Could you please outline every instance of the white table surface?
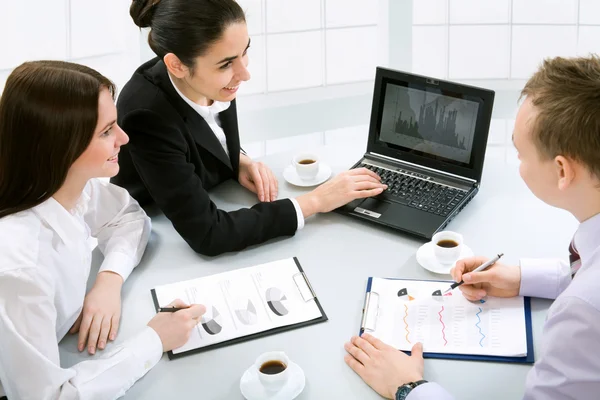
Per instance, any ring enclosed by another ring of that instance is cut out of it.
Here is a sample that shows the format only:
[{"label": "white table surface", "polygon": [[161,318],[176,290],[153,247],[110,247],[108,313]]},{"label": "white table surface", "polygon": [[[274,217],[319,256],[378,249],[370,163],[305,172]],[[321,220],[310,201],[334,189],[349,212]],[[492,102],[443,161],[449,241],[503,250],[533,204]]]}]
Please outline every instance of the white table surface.
[{"label": "white table surface", "polygon": [[[153,216],[153,233],[144,258],[124,285],[121,325],[117,340],[122,340],[138,332],[155,313],[149,289],[158,285],[199,277],[294,256],[298,257],[328,317],[328,322],[172,360],[164,355],[159,364],[127,392],[125,399],[243,399],[239,387],[240,377],[260,353],[273,350],[282,350],[303,369],[306,376],[306,387],[298,399],[380,399],[343,361],[343,343],[359,330],[367,276],[437,279],[444,276],[431,273],[417,265],[415,254],[422,241],[380,226],[331,212],[309,218],[304,229],[291,238],[282,238],[238,252],[211,258],[195,254],[174,230],[170,222],[162,215]],[[491,256],[499,252],[505,253],[503,262],[517,264],[519,257],[566,257],[568,245],[577,225],[576,221],[564,211],[551,208],[534,197],[521,180],[516,166],[506,164],[503,157],[494,157],[493,153],[487,157],[481,191],[447,228],[462,233],[466,242],[477,255]],[[530,365],[450,360],[425,359],[425,378],[440,383],[459,399],[511,400],[521,398]],[[210,194],[221,209],[230,210],[251,206],[257,198],[234,182],[225,182]],[[344,148],[326,146],[315,150],[336,174],[350,167],[363,153],[364,147],[349,145]],[[291,186],[283,180],[282,173],[292,157],[291,152],[263,157],[278,178],[280,198],[301,195],[309,190]],[[550,301],[533,299],[533,332],[537,359],[543,323]],[[67,366],[90,357],[76,351],[76,337],[68,336],[60,343],[62,364]],[[94,252],[94,267],[98,266],[102,256]]]}]

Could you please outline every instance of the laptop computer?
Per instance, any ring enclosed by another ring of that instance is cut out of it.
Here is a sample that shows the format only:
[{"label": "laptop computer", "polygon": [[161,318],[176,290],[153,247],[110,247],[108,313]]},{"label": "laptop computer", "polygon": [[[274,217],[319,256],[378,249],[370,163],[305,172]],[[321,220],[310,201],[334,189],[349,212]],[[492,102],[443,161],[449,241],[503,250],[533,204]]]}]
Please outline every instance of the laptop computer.
[{"label": "laptop computer", "polygon": [[376,197],[356,200],[335,211],[390,227],[420,237],[429,239],[448,224],[479,191],[495,92],[490,90],[378,67],[376,74],[367,148],[365,154],[352,168],[365,167],[377,173],[388,186],[387,190]]}]

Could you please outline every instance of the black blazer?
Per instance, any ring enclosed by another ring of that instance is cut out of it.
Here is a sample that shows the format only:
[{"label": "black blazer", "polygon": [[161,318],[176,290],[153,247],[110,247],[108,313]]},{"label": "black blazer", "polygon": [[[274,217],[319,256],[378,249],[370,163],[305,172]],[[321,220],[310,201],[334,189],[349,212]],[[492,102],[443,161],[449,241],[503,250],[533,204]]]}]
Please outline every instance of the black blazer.
[{"label": "black blazer", "polygon": [[206,255],[217,255],[225,252],[238,250],[279,236],[295,234],[298,222],[295,208],[289,199],[257,204],[251,208],[228,212],[219,210],[209,197],[207,190],[229,179],[238,179],[240,146],[235,99],[230,107],[219,114],[220,123],[227,139],[229,158],[212,130],[203,118],[179,96],[172,85],[163,61],[156,57],[140,66],[123,89],[117,101],[118,124],[129,135],[130,143],[122,148],[119,156],[120,172],[111,182],[127,189],[132,196],[143,206],[155,202],[174,225],[177,231],[196,252]]}]

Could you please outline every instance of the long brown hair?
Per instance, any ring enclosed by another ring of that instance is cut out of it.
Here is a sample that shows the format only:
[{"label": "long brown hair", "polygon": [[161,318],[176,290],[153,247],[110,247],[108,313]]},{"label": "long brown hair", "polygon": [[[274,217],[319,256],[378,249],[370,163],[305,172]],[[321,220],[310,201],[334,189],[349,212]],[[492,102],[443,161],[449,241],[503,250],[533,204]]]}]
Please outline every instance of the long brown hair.
[{"label": "long brown hair", "polygon": [[58,61],[35,61],[25,63],[16,68],[8,77],[0,102],[0,218],[31,208],[45,201],[58,191],[65,181],[70,167],[90,144],[98,121],[98,103],[101,90],[106,87],[115,96],[115,86],[110,80],[91,68],[73,63]]},{"label": "long brown hair", "polygon": [[533,104],[538,113],[532,128],[534,142],[543,157],[551,159],[559,155],[571,158],[584,164],[600,180],[600,58],[596,54],[587,57],[567,58],[558,57],[545,60],[539,69],[529,80],[522,91],[521,96],[530,96]]}]

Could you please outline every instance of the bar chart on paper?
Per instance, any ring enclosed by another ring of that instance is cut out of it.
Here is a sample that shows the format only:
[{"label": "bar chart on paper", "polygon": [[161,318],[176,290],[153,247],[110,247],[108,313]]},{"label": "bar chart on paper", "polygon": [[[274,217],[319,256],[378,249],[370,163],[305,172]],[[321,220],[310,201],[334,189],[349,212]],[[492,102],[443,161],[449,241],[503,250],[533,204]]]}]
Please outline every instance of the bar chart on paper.
[{"label": "bar chart on paper", "polygon": [[464,298],[459,290],[455,290],[444,296],[441,291],[449,285],[442,282],[402,280],[373,278],[371,286],[371,296],[368,312],[377,316],[370,319],[364,331],[401,350],[410,351],[414,344],[421,341],[425,352],[438,353],[514,357],[524,357],[528,351],[525,319],[524,298],[518,297],[505,299],[491,298],[477,302],[472,302]]}]

